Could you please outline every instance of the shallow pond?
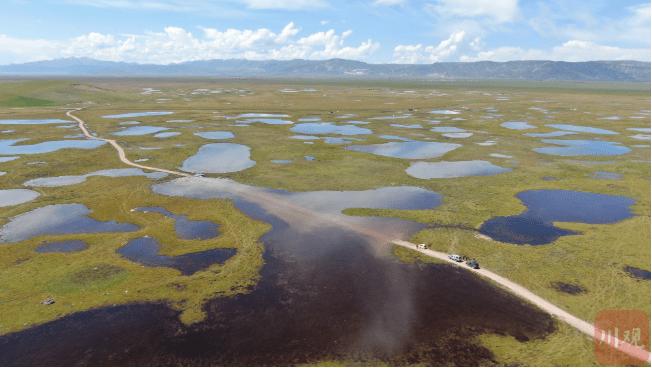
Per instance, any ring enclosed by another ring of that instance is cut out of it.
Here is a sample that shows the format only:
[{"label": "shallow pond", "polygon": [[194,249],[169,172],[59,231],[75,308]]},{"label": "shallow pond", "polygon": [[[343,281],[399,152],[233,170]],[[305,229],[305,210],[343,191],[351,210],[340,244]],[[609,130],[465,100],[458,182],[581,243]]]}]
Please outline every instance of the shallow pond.
[{"label": "shallow pond", "polygon": [[581,126],[569,124],[548,124],[545,126],[552,128],[567,131],[582,133],[586,133],[604,135],[614,135],[619,134],[613,131],[587,126]]},{"label": "shallow pond", "polygon": [[532,149],[536,152],[544,154],[562,156],[605,156],[622,155],[632,151],[627,147],[623,146],[615,142],[592,140],[566,140],[544,139],[543,143],[559,145],[552,147],[543,147]]},{"label": "shallow pond", "polygon": [[419,129],[424,127],[420,124],[390,124],[390,126],[398,128],[411,129]]},{"label": "shallow pond", "polygon": [[429,129],[433,132],[444,133],[462,133],[467,131],[465,130],[460,128],[448,126],[439,126]]},{"label": "shallow pond", "polygon": [[458,144],[434,142],[412,141],[404,142],[390,142],[381,144],[363,145],[355,145],[346,147],[347,150],[369,153],[382,156],[406,159],[425,159],[439,157],[457,148],[462,146]]},{"label": "shallow pond", "polygon": [[17,242],[41,235],[45,235],[111,232],[128,232],[137,230],[138,226],[126,223],[118,223],[114,221],[99,221],[89,217],[91,212],[85,205],[79,204],[57,204],[40,207],[28,212],[13,217],[5,224],[0,229],[0,243]]},{"label": "shallow pond", "polygon": [[285,164],[289,164],[293,162],[292,160],[282,159],[277,159],[275,160],[271,160],[270,162],[274,164],[280,164],[284,165]]},{"label": "shallow pond", "polygon": [[617,180],[623,179],[623,175],[618,173],[603,171],[597,171],[593,173],[592,177],[596,179]]},{"label": "shallow pond", "polygon": [[507,121],[509,122],[504,122],[500,125],[505,128],[513,130],[524,130],[533,129],[537,127],[533,125],[532,125],[527,122],[523,121]]},{"label": "shallow pond", "polygon": [[624,266],[624,271],[632,277],[641,280],[650,280],[651,278],[651,272],[648,270],[646,270],[639,268],[631,266]]},{"label": "shallow pond", "polygon": [[252,119],[238,120],[237,119],[236,123],[245,124],[249,124],[260,123],[270,125],[291,125],[295,122],[288,120],[273,118],[250,118]]},{"label": "shallow pond", "polygon": [[474,134],[470,132],[460,132],[458,133],[445,133],[441,135],[444,137],[449,138],[453,138],[457,139],[462,138],[468,138],[472,136]]},{"label": "shallow pond", "polygon": [[576,132],[564,131],[551,131],[553,132],[537,133],[525,133],[524,136],[546,138],[563,136],[577,134]]},{"label": "shallow pond", "polygon": [[31,201],[39,197],[39,193],[31,190],[25,189],[0,189],[0,207],[13,206]]},{"label": "shallow pond", "polygon": [[156,116],[161,116],[173,114],[173,112],[167,111],[151,111],[147,112],[136,112],[119,114],[107,115],[101,116],[104,118],[110,119],[131,118],[139,117]]},{"label": "shallow pond", "polygon": [[361,135],[372,134],[371,130],[354,125],[339,125],[331,123],[301,123],[294,126],[290,129],[292,132],[306,134],[327,134],[350,135]]},{"label": "shallow pond", "polygon": [[440,110],[431,110],[430,113],[433,114],[451,115],[455,115],[460,114],[460,111],[454,110],[442,109],[438,109]]},{"label": "shallow pond", "polygon": [[191,275],[197,272],[205,269],[216,263],[223,263],[236,253],[236,249],[226,248],[212,249],[204,251],[196,252],[175,256],[167,256],[159,254],[159,243],[153,238],[145,236],[131,240],[117,251],[121,255],[129,260],[146,266],[155,267],[166,267],[175,268],[185,275]]},{"label": "shallow pond", "polygon": [[79,240],[65,240],[63,241],[45,242],[37,247],[35,250],[39,253],[62,253],[77,252],[89,248],[85,241]]},{"label": "shallow pond", "polygon": [[171,129],[166,127],[148,126],[133,126],[117,132],[112,133],[113,135],[118,136],[137,136],[150,134],[157,133],[163,131]]},{"label": "shallow pond", "polygon": [[143,176],[152,179],[160,179],[166,177],[167,173],[155,172],[147,173],[138,168],[124,168],[122,169],[108,169],[95,171],[88,174],[38,178],[26,181],[23,185],[33,187],[55,187],[72,185],[81,183],[87,180],[87,178],[94,176],[116,177]]},{"label": "shallow pond", "polygon": [[154,133],[154,137],[157,138],[168,138],[180,135],[182,133],[178,132],[163,132],[155,134]]},{"label": "shallow pond", "polygon": [[250,148],[244,145],[229,143],[214,143],[201,146],[197,153],[184,161],[181,167],[182,170],[195,173],[225,173],[241,171],[254,166],[256,162],[250,159]]},{"label": "shallow pond", "polygon": [[471,161],[454,161],[450,162],[446,161],[436,162],[416,162],[412,164],[406,169],[406,173],[413,177],[421,179],[450,178],[454,178],[472,176],[487,176],[494,175],[511,171],[511,169],[498,166],[487,161],[477,160]]},{"label": "shallow pond", "polygon": [[14,144],[25,140],[21,139],[16,139],[12,140],[0,140],[0,154],[7,155],[39,154],[54,152],[63,149],[95,149],[107,143],[103,141],[91,139],[87,140],[65,140],[49,141],[33,144],[26,144],[16,145]]},{"label": "shallow pond", "polygon": [[219,226],[211,221],[197,220],[191,220],[186,217],[187,216],[175,214],[161,207],[142,207],[134,209],[135,211],[145,213],[156,213],[172,219],[175,221],[175,231],[178,238],[189,240],[205,240],[217,237],[219,234],[218,230]]},{"label": "shallow pond", "polygon": [[[326,191],[294,193],[242,185],[230,180],[207,178],[184,178],[153,186],[158,194],[201,199],[228,198],[249,217],[272,224],[271,230],[260,239],[264,244],[264,264],[259,282],[249,293],[227,298],[217,297],[205,305],[206,319],[189,327],[179,323],[178,314],[163,304],[142,304],[110,307],[79,313],[11,335],[0,342],[0,363],[50,362],[66,366],[74,363],[124,365],[154,365],[170,362],[180,365],[202,362],[211,365],[297,365],[329,360],[365,362],[371,363],[381,361],[391,365],[477,365],[491,361],[492,353],[478,343],[477,337],[488,332],[511,336],[521,341],[544,337],[554,330],[554,322],[549,316],[464,270],[443,264],[406,264],[394,260],[386,243],[388,239],[407,238],[425,225],[392,218],[346,216],[340,212],[346,208],[431,209],[442,201],[436,193],[413,187],[396,187],[350,192]],[[279,206],[284,201],[290,206]]]},{"label": "shallow pond", "polygon": [[605,224],[617,222],[632,216],[630,208],[636,201],[627,197],[566,190],[530,190],[518,194],[517,198],[527,207],[526,211],[518,215],[495,217],[482,224],[479,231],[497,241],[516,244],[540,245],[552,242],[561,236],[577,234],[575,232],[554,226],[552,222],[574,222],[592,224]]},{"label": "shallow pond", "polygon": [[234,138],[235,136],[232,132],[226,131],[208,131],[204,132],[197,132],[193,134],[202,138],[209,139],[221,140]]}]

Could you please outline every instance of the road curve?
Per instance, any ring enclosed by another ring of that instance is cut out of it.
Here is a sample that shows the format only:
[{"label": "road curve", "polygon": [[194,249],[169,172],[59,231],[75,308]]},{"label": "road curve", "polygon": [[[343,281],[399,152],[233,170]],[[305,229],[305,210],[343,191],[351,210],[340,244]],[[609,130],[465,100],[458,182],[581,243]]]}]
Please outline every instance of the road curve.
[{"label": "road curve", "polygon": [[[538,296],[526,288],[510,280],[483,268],[479,269],[472,269],[449,259],[447,254],[429,249],[418,249],[416,244],[402,240],[391,240],[392,244],[417,251],[425,255],[442,260],[490,280],[504,288],[513,294],[529,302],[581,332],[594,339],[604,335],[605,331],[597,330],[594,325],[575,316]],[[138,164],[128,159],[123,148],[118,144],[116,140],[103,138],[92,135],[88,130],[84,121],[72,113],[81,109],[76,109],[65,112],[67,116],[75,120],[86,138],[104,141],[112,145],[117,152],[120,160],[130,166],[142,169],[166,173],[182,177],[192,177],[193,175],[182,172]],[[617,340],[617,349],[632,357],[645,362],[650,362],[650,352],[621,340]],[[346,227],[380,241],[387,241],[382,236],[366,229],[352,226],[341,221],[332,221],[341,226]],[[296,208],[292,205],[288,210],[306,215],[325,217],[300,208]],[[265,195],[263,199],[271,201],[276,205],[286,207],[290,204],[275,200],[274,196]],[[260,195],[256,193],[248,193],[252,195]]]},{"label": "road curve", "polygon": [[71,113],[75,112],[81,109],[76,109],[65,112],[67,116],[75,120],[78,124],[80,129],[86,138],[91,139],[104,141],[112,145],[117,152],[120,160],[124,163],[130,166],[147,170],[161,172],[184,177],[188,177],[193,176],[190,174],[173,170],[171,170],[143,165],[136,163],[128,159],[123,148],[113,139],[108,139],[95,136],[90,133],[87,128],[84,121]]}]

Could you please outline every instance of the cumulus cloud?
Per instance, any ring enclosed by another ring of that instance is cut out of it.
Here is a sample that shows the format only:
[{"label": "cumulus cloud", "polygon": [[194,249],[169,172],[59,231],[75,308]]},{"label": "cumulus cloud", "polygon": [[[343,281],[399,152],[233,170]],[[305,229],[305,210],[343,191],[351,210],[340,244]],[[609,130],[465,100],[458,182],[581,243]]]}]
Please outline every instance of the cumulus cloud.
[{"label": "cumulus cloud", "polygon": [[398,63],[431,63],[445,60],[452,56],[457,50],[459,46],[463,41],[465,37],[465,31],[458,31],[453,33],[446,39],[442,41],[437,45],[425,46],[420,44],[410,45],[399,45],[394,48],[394,60]]},{"label": "cumulus cloud", "polygon": [[496,22],[502,23],[514,20],[518,14],[518,0],[437,0],[435,3],[426,5],[427,10],[443,17],[452,17],[465,18],[480,17],[487,18]]},{"label": "cumulus cloud", "polygon": [[142,34],[122,35],[104,34],[93,32],[63,41],[19,39],[0,34],[0,63],[19,62],[66,57],[87,57],[104,60],[163,64],[199,60],[230,58],[263,59],[289,59],[298,58],[311,59],[340,58],[363,59],[375,52],[379,47],[378,43],[369,39],[356,45],[348,45],[346,41],[353,32],[349,30],[339,33],[332,29],[299,37],[300,29],[291,21],[284,28],[277,32],[265,28],[253,29],[232,29],[220,30],[212,28],[202,28],[198,35],[179,27],[165,27],[162,32],[150,32]]},{"label": "cumulus cloud", "polygon": [[493,49],[481,51],[472,56],[462,56],[461,61],[472,61],[487,60],[498,61],[521,60],[552,60],[569,61],[573,62],[578,61],[605,60],[637,60],[650,61],[650,50],[643,48],[625,48],[613,46],[603,45],[588,41],[576,40],[570,40],[562,44],[549,49],[527,49],[516,47],[501,47]]}]

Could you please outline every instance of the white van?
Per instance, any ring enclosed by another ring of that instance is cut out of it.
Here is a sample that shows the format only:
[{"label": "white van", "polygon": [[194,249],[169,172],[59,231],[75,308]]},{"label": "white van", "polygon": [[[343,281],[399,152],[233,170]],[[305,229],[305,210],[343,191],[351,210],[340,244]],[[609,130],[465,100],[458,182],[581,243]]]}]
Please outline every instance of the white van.
[{"label": "white van", "polygon": [[449,253],[448,258],[456,262],[461,262],[463,261],[463,257],[459,255],[455,254],[450,254]]}]

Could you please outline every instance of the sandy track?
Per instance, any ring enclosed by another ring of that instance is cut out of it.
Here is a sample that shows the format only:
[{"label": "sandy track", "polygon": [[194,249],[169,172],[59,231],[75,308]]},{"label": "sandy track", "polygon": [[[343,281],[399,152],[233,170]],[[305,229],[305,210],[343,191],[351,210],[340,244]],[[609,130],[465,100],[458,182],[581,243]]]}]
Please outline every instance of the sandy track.
[{"label": "sandy track", "polygon": [[[327,221],[352,230],[372,239],[385,242],[390,242],[396,245],[417,251],[428,256],[442,260],[492,281],[517,296],[529,302],[558,319],[573,327],[593,339],[605,331],[596,331],[594,325],[575,316],[540,297],[524,287],[510,280],[483,268],[479,269],[472,269],[449,259],[447,254],[429,249],[417,249],[416,244],[402,240],[395,240],[387,239],[383,234],[379,234],[370,229],[349,224],[336,217],[325,216],[281,200],[274,195],[253,192],[243,193],[258,197],[259,200],[269,201],[279,208],[285,208],[296,215],[316,217],[323,221]],[[192,177],[193,175],[182,172],[138,164],[128,159],[123,148],[115,140],[98,137],[90,134],[83,120],[72,114],[81,109],[66,111],[66,115],[75,120],[86,138],[104,141],[112,145],[117,152],[120,160],[127,165],[141,169],[166,173],[182,177]],[[641,361],[650,362],[650,353],[646,350],[619,340],[616,345],[617,349]]]}]

